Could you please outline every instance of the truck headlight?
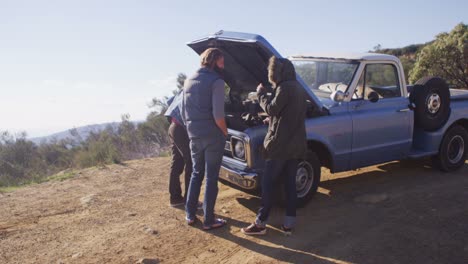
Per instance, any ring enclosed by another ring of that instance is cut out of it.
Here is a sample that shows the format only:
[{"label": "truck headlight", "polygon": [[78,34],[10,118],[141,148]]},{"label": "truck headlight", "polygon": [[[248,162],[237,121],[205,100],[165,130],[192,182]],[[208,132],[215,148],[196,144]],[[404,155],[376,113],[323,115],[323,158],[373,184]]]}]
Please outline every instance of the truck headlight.
[{"label": "truck headlight", "polygon": [[234,144],[233,153],[233,154],[236,158],[244,160],[245,158],[245,146],[243,142],[239,140],[236,140]]}]

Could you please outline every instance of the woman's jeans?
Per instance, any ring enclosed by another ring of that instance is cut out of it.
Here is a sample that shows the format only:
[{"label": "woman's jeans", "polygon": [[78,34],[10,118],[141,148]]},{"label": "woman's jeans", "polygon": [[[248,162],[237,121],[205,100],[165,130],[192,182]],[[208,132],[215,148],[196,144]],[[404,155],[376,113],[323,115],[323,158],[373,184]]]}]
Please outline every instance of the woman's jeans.
[{"label": "woman's jeans", "polygon": [[274,187],[274,183],[284,183],[284,190],[286,194],[286,215],[284,221],[284,225],[287,227],[292,227],[295,225],[297,196],[296,187],[296,176],[299,160],[295,159],[290,160],[265,160],[265,169],[263,174],[261,183],[262,191],[262,203],[257,215],[256,224],[260,226],[265,226],[269,216],[269,214],[273,204],[273,200],[276,196],[273,192],[278,189]]},{"label": "woman's jeans", "polygon": [[186,205],[186,213],[188,219],[194,219],[195,217],[201,186],[204,176],[205,167],[206,169],[206,175],[205,192],[203,205],[204,215],[204,225],[210,225],[214,223],[214,209],[218,191],[218,183],[219,173],[223,155],[226,138],[221,133],[214,135],[216,136],[199,138],[192,138],[190,144],[193,169],[188,192],[188,199]]}]

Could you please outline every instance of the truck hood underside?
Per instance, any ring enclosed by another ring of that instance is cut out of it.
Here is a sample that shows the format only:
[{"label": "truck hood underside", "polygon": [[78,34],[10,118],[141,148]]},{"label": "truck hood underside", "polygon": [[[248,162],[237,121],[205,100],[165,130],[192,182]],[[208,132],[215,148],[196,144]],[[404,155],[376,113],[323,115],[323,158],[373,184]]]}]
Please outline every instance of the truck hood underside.
[{"label": "truck hood underside", "polygon": [[[268,74],[267,69],[268,61],[271,56],[282,57],[262,36],[244,33],[220,31],[214,34],[191,42],[186,45],[190,46],[196,53],[200,54],[208,48],[216,47],[222,50],[225,56],[225,60],[224,79],[231,89],[241,92],[245,91],[248,92],[255,91],[258,84],[261,83],[268,84]],[[311,103],[318,109],[323,109],[321,103],[315,95],[307,88],[302,80],[297,76],[299,81],[311,97]]]}]

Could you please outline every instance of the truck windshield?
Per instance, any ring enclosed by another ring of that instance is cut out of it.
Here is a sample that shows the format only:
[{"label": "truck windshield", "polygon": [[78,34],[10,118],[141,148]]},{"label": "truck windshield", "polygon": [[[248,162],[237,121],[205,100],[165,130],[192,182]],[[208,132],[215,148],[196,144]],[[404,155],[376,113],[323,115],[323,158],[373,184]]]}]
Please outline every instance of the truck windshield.
[{"label": "truck windshield", "polygon": [[299,60],[292,60],[297,74],[298,74],[313,93],[320,98],[330,98],[331,93],[337,90],[346,91],[358,67],[359,63],[354,61],[341,61],[325,60],[301,59]]}]

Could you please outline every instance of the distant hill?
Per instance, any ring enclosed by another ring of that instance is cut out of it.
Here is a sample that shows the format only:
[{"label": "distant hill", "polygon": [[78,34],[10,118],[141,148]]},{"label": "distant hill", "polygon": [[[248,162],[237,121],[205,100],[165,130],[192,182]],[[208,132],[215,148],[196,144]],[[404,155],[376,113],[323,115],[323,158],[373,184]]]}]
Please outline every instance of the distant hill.
[{"label": "distant hill", "polygon": [[427,45],[431,43],[429,42],[430,43],[420,44],[414,44],[410,45],[400,48],[383,48],[377,49],[371,52],[388,54],[400,57],[414,58],[417,52]]},{"label": "distant hill", "polygon": [[[77,137],[84,141],[87,139],[91,132],[99,132],[105,129],[109,126],[115,130],[119,128],[120,122],[109,122],[111,123],[94,124],[75,128],[79,136]],[[75,138],[70,132],[72,129],[63,131],[46,136],[42,137],[30,138],[29,140],[37,144],[46,143],[52,140],[57,140],[57,141],[70,138]],[[133,121],[136,125],[142,121]]]}]

